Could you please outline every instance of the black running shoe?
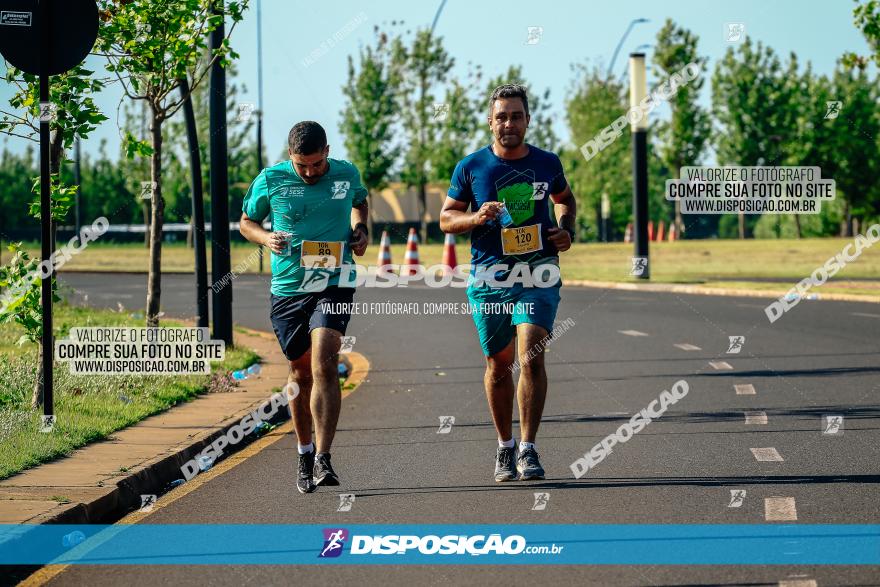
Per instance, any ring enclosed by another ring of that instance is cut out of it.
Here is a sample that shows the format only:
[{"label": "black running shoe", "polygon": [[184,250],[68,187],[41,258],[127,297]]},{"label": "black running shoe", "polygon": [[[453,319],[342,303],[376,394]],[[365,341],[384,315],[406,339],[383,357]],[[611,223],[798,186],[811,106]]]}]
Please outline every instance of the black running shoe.
[{"label": "black running shoe", "polygon": [[525,480],[544,479],[545,472],[540,463],[537,452],[532,448],[528,448],[520,452],[517,461],[517,468],[520,480]]},{"label": "black running shoe", "polygon": [[495,470],[494,477],[496,482],[514,481],[517,477],[517,473],[515,463],[515,447],[506,448],[504,447],[498,447],[496,455]]},{"label": "black running shoe", "polygon": [[315,452],[311,451],[304,454],[299,454],[298,467],[297,489],[301,493],[310,493],[316,490],[316,486],[313,482],[312,477],[315,460]]},{"label": "black running shoe", "polygon": [[315,484],[318,486],[336,486],[340,485],[339,480],[331,465],[330,460],[331,456],[330,453],[318,453],[315,458],[314,473]]}]

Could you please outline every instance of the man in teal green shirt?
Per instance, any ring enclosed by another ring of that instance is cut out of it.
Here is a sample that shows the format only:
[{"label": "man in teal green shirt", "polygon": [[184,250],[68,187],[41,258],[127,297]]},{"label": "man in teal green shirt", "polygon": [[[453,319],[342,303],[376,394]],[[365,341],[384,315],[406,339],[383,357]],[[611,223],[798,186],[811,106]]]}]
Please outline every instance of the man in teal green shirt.
[{"label": "man in teal green shirt", "polygon": [[[361,183],[358,169],[348,161],[328,158],[329,150],[324,129],[317,122],[306,121],[296,124],[290,131],[288,141],[289,160],[263,170],[250,186],[243,203],[240,232],[250,242],[268,247],[271,251],[272,278],[270,292],[271,305],[270,318],[282,349],[290,363],[289,389],[298,390],[290,394],[294,428],[297,435],[299,458],[297,488],[302,493],[312,492],[319,486],[339,486],[339,480],[330,463],[330,449],[340,413],[341,401],[337,367],[341,338],[346,332],[354,290],[350,283],[339,284],[341,265],[353,265],[352,254],[363,256],[367,246],[367,191]],[[268,216],[272,222],[272,231],[263,230],[262,223]],[[316,437],[312,443],[312,423]]]}]

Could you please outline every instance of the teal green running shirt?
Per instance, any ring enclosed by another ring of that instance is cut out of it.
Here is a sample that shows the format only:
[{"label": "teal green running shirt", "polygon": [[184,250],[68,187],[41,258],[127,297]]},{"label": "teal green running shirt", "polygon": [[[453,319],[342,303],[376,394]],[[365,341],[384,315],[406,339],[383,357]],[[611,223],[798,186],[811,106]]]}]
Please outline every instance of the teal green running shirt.
[{"label": "teal green running shirt", "polygon": [[291,296],[304,293],[303,282],[312,268],[335,267],[325,285],[337,285],[339,280],[339,265],[353,263],[349,241],[351,233],[351,207],[360,205],[366,200],[367,191],[363,186],[356,166],[347,161],[328,158],[329,170],[317,183],[310,185],[304,182],[296,172],[290,159],[263,170],[251,184],[244,199],[242,209],[249,218],[260,223],[271,214],[272,230],[292,233],[288,254],[282,255],[271,252],[272,278],[270,292],[280,296]]}]

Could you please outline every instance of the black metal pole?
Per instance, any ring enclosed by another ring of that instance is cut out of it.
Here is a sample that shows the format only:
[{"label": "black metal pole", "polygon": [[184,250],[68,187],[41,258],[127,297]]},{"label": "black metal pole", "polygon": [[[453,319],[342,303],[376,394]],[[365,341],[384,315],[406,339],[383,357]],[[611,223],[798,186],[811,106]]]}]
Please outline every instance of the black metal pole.
[{"label": "black metal pole", "polygon": [[644,53],[630,53],[630,110],[628,114],[631,125],[632,137],[633,185],[633,212],[635,228],[634,237],[635,257],[643,258],[642,271],[636,275],[641,279],[650,279],[650,269],[648,229],[648,174],[647,145],[648,113],[640,107],[647,93],[646,65]]},{"label": "black metal pole", "polygon": [[[217,59],[212,66],[210,73],[210,96],[209,101],[210,133],[210,178],[212,233],[212,282],[217,281],[229,274],[231,266],[230,249],[228,187],[226,109],[226,75],[225,70]],[[213,332],[213,339],[223,339],[227,345],[232,345],[232,282],[230,281],[214,292],[212,298]],[[221,19],[219,26],[210,33],[210,47],[212,51],[221,47],[225,34],[225,27]],[[223,0],[215,0],[212,11],[216,15],[223,15]]]},{"label": "black metal pole", "polygon": [[[256,139],[257,157],[257,172],[258,174],[263,170],[262,145],[263,99],[262,59],[261,22],[261,0],[257,0],[257,50],[258,96],[257,119],[257,135]],[[262,273],[264,268],[264,250],[262,245],[259,245],[259,273]]]},{"label": "black metal pole", "polygon": [[79,236],[81,227],[81,197],[82,191],[81,168],[81,142],[79,137],[75,138],[74,153],[74,182],[77,186],[77,189],[75,199],[75,234]]},{"label": "black metal pole", "polygon": [[199,146],[196,123],[189,86],[187,78],[181,78],[179,82],[181,95],[184,99],[183,109],[187,134],[191,168],[192,214],[196,285],[197,321],[197,327],[209,327],[207,271],[205,228],[202,175]]},{"label": "black metal pole", "polygon": [[[649,258],[648,220],[647,133],[644,129],[632,132],[633,148],[632,146],[634,189],[633,194],[635,233],[634,241],[636,257]],[[650,263],[646,261],[644,270],[638,277],[645,279],[650,279]]]},{"label": "black metal pole", "polygon": [[40,97],[40,128],[41,218],[41,259],[44,267],[49,266],[49,274],[41,282],[42,316],[42,366],[43,376],[42,387],[44,414],[48,416],[54,414],[53,396],[53,365],[54,351],[52,325],[52,284],[55,272],[51,261],[52,235],[50,159],[50,133],[48,117],[43,115],[43,108],[49,104],[49,55],[50,45],[48,0],[42,0],[39,4],[41,28],[39,91]]}]

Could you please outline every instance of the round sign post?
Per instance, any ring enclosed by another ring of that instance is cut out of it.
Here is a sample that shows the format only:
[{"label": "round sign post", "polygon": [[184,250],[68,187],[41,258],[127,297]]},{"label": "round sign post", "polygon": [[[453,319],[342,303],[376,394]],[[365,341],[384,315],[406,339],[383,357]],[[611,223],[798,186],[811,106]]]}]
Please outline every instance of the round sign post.
[{"label": "round sign post", "polygon": [[49,274],[41,282],[42,318],[42,353],[44,424],[51,427],[54,422],[53,387],[53,369],[54,347],[52,333],[52,280],[54,276],[54,265],[51,259],[52,249],[51,186],[49,153],[50,143],[49,124],[54,113],[49,98],[49,76],[64,73],[82,62],[91,50],[97,37],[98,27],[98,10],[95,0],[0,0],[0,53],[10,64],[23,71],[39,77],[41,244],[41,267],[49,267]]}]

